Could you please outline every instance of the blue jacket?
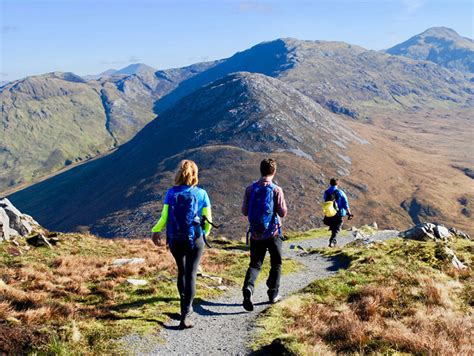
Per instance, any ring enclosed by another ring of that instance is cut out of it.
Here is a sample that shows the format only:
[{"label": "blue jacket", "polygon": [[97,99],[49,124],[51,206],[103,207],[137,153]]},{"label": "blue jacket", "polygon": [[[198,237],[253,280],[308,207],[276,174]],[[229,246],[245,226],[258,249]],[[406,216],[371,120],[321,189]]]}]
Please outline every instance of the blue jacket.
[{"label": "blue jacket", "polygon": [[348,200],[346,195],[342,190],[337,188],[337,186],[330,186],[324,193],[323,197],[323,201],[327,201],[328,194],[329,195],[331,195],[335,190],[339,191],[336,194],[336,202],[339,210],[338,211],[338,215],[343,217],[347,215],[349,209],[349,205]]}]

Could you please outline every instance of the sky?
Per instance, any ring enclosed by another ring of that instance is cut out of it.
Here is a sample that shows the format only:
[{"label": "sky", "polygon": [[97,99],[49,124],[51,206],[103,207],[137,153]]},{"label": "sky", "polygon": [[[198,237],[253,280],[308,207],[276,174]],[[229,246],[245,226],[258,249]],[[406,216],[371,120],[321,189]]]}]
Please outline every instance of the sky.
[{"label": "sky", "polygon": [[470,38],[474,38],[474,0],[346,0],[304,1],[292,0],[269,1],[247,0],[238,1],[222,0],[209,1],[191,0],[186,1],[144,0],[0,0],[0,48],[1,52],[0,81],[9,81],[27,76],[56,71],[67,71],[82,75],[99,73],[110,68],[118,69],[137,62],[145,63],[157,69],[179,67],[198,62],[224,58],[261,42],[283,37],[291,37],[308,40],[338,40],[375,50],[389,48],[430,27],[443,26],[452,28],[462,35]]}]

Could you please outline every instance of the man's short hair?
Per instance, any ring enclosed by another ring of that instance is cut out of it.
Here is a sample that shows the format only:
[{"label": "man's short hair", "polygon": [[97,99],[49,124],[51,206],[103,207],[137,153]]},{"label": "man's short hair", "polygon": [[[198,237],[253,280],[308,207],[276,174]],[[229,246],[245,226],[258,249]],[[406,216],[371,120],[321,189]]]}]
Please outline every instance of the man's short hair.
[{"label": "man's short hair", "polygon": [[260,166],[260,170],[262,177],[272,175],[276,172],[277,165],[276,161],[270,158],[269,158],[262,160]]},{"label": "man's short hair", "polygon": [[339,182],[337,178],[331,178],[330,180],[330,184],[331,186],[335,186],[338,185],[338,181]]}]

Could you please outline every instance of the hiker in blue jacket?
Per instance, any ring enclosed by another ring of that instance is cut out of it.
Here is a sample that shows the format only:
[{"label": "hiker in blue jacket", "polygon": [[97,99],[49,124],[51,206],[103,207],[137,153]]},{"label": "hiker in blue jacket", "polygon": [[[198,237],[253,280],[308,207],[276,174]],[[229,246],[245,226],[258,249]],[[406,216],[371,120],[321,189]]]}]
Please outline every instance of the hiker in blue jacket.
[{"label": "hiker in blue jacket", "polygon": [[192,305],[196,290],[196,277],[199,264],[204,248],[206,235],[210,234],[212,217],[210,200],[206,191],[198,187],[198,168],[194,161],[184,159],[180,164],[174,182],[174,186],[168,190],[166,194],[160,219],[152,229],[152,239],[155,245],[159,246],[163,244],[160,231],[166,226],[166,240],[177,265],[178,272],[177,285],[180,296],[181,314],[181,320],[179,326],[182,329],[190,328],[194,326],[189,317],[192,311]]},{"label": "hiker in blue jacket", "polygon": [[346,194],[338,186],[338,179],[334,178],[330,178],[330,186],[324,193],[323,197],[323,201],[334,201],[337,212],[336,215],[329,218],[325,216],[324,223],[329,226],[329,230],[331,231],[331,236],[329,242],[329,247],[334,247],[337,243],[337,234],[341,231],[343,223],[343,217],[348,216],[348,220],[352,219],[353,215],[350,210],[349,203]]}]

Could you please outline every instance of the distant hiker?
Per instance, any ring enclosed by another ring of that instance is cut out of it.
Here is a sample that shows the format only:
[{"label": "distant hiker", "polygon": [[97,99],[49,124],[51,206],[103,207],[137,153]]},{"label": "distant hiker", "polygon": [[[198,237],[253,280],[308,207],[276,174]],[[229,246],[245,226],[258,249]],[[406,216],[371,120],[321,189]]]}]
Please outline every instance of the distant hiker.
[{"label": "distant hiker", "polygon": [[287,208],[282,189],[274,183],[272,181],[276,173],[277,165],[276,161],[272,159],[264,159],[260,165],[261,178],[246,188],[242,208],[243,215],[248,216],[249,228],[247,235],[247,242],[250,236],[250,263],[245,278],[243,289],[243,306],[245,310],[250,311],[254,309],[252,297],[254,291],[255,283],[259,273],[267,251],[267,249],[270,255],[271,269],[266,283],[268,288],[267,294],[271,303],[275,303],[281,299],[278,293],[280,280],[282,260],[282,245],[281,224],[280,217],[285,217],[287,213]]},{"label": "distant hiker", "polygon": [[211,227],[207,220],[212,221],[210,200],[206,191],[197,187],[198,181],[198,167],[192,160],[182,160],[174,180],[174,186],[167,191],[160,219],[152,229],[152,240],[156,246],[162,245],[161,231],[166,224],[166,241],[176,262],[178,270],[177,286],[180,296],[181,313],[180,328],[184,329],[193,327],[193,323],[189,321],[189,316],[192,312],[192,304],[196,289],[195,285],[198,266],[203,252],[205,243],[204,238],[209,234]]},{"label": "distant hiker", "polygon": [[346,194],[342,190],[338,188],[338,179],[334,178],[331,178],[330,183],[330,187],[324,192],[323,199],[323,208],[324,218],[323,222],[328,225],[331,232],[331,236],[329,242],[329,248],[337,245],[337,236],[341,229],[343,224],[343,217],[347,215],[349,220],[353,217],[350,211],[348,200]]}]

